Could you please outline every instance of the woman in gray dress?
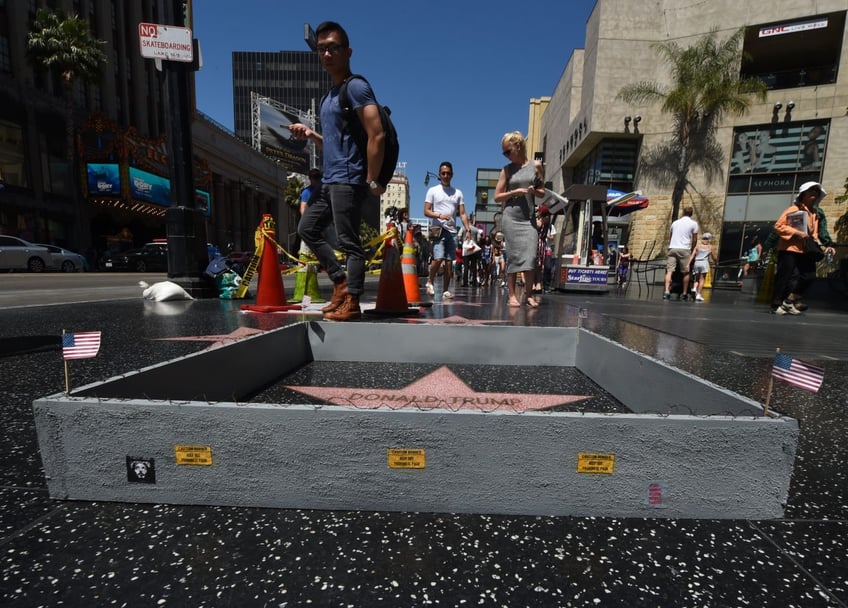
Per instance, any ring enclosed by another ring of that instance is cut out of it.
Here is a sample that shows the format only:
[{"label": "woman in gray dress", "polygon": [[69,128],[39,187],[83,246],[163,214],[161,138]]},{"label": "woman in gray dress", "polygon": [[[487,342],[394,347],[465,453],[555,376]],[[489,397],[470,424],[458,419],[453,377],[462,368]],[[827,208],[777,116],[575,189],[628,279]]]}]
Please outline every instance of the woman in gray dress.
[{"label": "woman in gray dress", "polygon": [[[535,204],[534,197],[544,197],[544,176],[542,162],[528,160],[525,139],[519,131],[504,134],[502,141],[503,155],[511,161],[500,173],[495,192],[495,201],[502,204],[502,227],[506,243],[508,299],[509,306],[517,307],[526,302],[529,306],[535,308],[540,304],[532,296],[532,287],[536,281],[538,233],[535,221]],[[525,289],[523,298],[519,299],[516,295],[516,281],[518,273],[523,273]]]}]

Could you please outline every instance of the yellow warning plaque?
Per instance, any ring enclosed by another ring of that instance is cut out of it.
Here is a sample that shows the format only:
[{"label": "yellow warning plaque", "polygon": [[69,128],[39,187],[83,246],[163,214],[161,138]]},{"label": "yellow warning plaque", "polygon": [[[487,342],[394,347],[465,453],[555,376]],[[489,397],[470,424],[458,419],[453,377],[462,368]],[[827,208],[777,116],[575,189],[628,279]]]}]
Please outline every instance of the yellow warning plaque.
[{"label": "yellow warning plaque", "polygon": [[611,474],[614,472],[615,458],[615,454],[582,453],[578,453],[577,473],[602,474]]},{"label": "yellow warning plaque", "polygon": [[175,451],[176,464],[181,465],[197,465],[208,466],[212,465],[212,453],[211,446],[203,446],[189,445],[181,446],[179,445],[174,447]]},{"label": "yellow warning plaque", "polygon": [[426,459],[425,450],[421,449],[388,449],[388,464],[389,468],[407,469],[423,469],[426,465]]}]

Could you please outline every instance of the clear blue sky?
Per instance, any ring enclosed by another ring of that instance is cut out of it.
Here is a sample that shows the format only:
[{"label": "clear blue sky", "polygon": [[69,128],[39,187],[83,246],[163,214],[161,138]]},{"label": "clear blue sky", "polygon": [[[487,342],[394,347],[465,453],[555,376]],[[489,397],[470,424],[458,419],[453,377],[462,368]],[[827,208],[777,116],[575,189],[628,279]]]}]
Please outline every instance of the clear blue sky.
[{"label": "clear blue sky", "polygon": [[196,75],[198,109],[232,130],[233,126],[232,51],[308,50],[303,38],[303,23],[317,24],[325,20],[338,21],[348,32],[353,50],[351,69],[368,77],[380,102],[390,107],[401,145],[400,160],[408,162],[406,171],[410,180],[412,217],[423,217],[425,171],[437,171],[440,160],[451,160],[455,170],[453,185],[463,190],[472,212],[477,167],[501,167],[506,161],[501,155],[500,140],[505,131],[527,131],[529,98],[551,95],[574,49],[584,47],[585,25],[596,0],[537,0],[529,3],[498,0],[479,2],[428,0],[370,0],[363,2],[328,0],[307,3],[271,2],[265,0],[203,0],[194,3],[194,32],[202,47],[203,67]]}]

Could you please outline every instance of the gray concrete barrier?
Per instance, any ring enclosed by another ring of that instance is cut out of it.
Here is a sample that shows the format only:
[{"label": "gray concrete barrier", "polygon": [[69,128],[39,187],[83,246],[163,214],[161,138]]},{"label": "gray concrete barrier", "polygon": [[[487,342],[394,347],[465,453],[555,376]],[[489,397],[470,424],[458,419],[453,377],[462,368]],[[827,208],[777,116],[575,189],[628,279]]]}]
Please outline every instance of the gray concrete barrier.
[{"label": "gray concrete barrier", "polygon": [[[34,401],[37,430],[50,496],[61,499],[296,508],[633,517],[781,518],[797,443],[798,427],[794,419],[762,417],[759,404],[584,330],[565,328],[407,326],[398,324],[332,324],[312,322],[287,327],[84,387],[70,396],[58,394]],[[386,377],[391,377],[384,344],[393,344],[392,356],[407,362],[575,366],[633,411],[628,414],[454,411],[417,407],[364,409],[351,406],[253,403],[236,400],[286,376],[290,370],[310,361],[366,360],[386,365]],[[225,381],[209,372],[222,362],[241,361],[243,374]],[[616,371],[624,364],[639,370],[634,382],[625,382]],[[447,337],[457,346],[458,352],[443,347]],[[517,348],[520,356],[495,355]]]}]

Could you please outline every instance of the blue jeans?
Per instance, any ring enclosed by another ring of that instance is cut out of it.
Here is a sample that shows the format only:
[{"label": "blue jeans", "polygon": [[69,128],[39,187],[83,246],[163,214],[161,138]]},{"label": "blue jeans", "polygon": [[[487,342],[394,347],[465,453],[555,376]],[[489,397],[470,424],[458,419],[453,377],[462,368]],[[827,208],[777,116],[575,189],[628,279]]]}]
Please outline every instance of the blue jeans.
[{"label": "blue jeans", "polygon": [[[359,235],[359,229],[362,213],[362,207],[367,198],[367,188],[363,185],[341,184],[322,184],[317,195],[313,195],[298,225],[297,231],[302,240],[307,244],[334,283],[342,282],[347,276],[349,294],[359,296],[364,292],[364,275],[366,256]],[[340,266],[332,246],[325,239],[324,230],[334,222],[338,240],[338,248],[346,255],[347,273]]]}]

